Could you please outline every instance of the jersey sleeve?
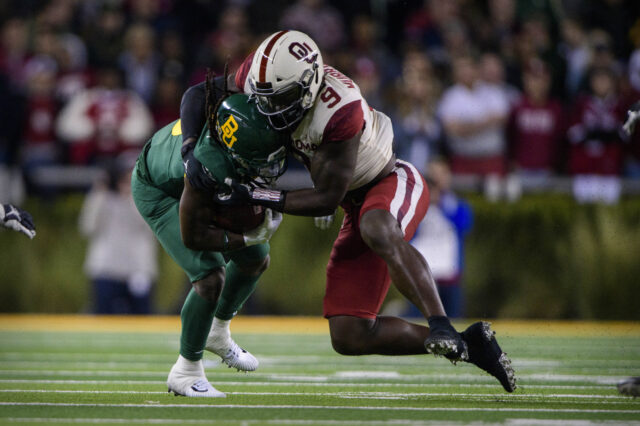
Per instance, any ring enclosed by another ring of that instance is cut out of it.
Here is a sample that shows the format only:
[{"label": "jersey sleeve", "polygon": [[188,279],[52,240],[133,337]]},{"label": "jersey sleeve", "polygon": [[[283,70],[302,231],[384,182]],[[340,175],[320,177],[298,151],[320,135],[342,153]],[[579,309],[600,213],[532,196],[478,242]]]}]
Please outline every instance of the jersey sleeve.
[{"label": "jersey sleeve", "polygon": [[235,77],[235,85],[239,88],[241,92],[245,92],[245,85],[248,75],[254,56],[255,52],[249,55],[244,61],[241,65],[236,72]]},{"label": "jersey sleeve", "polygon": [[361,101],[355,100],[338,109],[330,118],[325,127],[322,138],[322,143],[334,142],[347,140],[353,138],[359,131],[363,129],[365,124]]}]

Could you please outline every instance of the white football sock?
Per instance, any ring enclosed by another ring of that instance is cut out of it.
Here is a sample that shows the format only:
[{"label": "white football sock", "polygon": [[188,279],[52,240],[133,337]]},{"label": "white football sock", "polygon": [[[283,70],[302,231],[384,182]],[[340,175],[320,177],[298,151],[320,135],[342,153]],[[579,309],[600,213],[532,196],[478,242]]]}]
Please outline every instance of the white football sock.
[{"label": "white football sock", "polygon": [[218,318],[214,317],[214,318],[211,330],[209,334],[210,338],[221,339],[225,339],[230,338],[230,320],[222,320]]},{"label": "white football sock", "polygon": [[202,360],[196,361],[192,361],[185,358],[180,354],[176,364],[176,366],[182,374],[195,375],[205,377],[204,370]]}]

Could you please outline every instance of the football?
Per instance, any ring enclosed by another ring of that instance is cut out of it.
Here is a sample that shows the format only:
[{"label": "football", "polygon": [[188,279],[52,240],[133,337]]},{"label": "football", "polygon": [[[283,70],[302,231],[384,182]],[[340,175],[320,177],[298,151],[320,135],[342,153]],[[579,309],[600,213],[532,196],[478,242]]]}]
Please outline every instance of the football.
[{"label": "football", "polygon": [[242,233],[255,228],[263,222],[265,214],[265,209],[261,206],[244,205],[232,206],[224,206],[216,205],[214,209],[211,221],[214,226],[237,233]]}]

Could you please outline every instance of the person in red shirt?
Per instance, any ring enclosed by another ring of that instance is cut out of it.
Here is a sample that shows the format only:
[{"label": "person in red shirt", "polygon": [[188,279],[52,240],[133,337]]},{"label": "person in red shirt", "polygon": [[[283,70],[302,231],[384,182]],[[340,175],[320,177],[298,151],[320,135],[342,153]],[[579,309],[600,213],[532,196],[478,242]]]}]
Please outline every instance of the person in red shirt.
[{"label": "person in red shirt", "polygon": [[570,126],[567,133],[570,144],[569,149],[569,173],[574,176],[574,195],[579,202],[600,201],[611,204],[618,201],[621,190],[620,176],[623,162],[623,144],[621,131],[624,115],[624,111],[617,93],[615,73],[609,68],[597,67],[591,71],[589,78],[590,94],[578,100],[572,114]]},{"label": "person in red shirt", "polygon": [[556,100],[549,97],[551,79],[547,66],[541,60],[533,60],[523,72],[524,95],[516,104],[511,114],[508,129],[511,162],[514,169],[525,174],[548,175],[557,169],[561,144],[564,137],[565,128],[565,120],[562,105]]},{"label": "person in red shirt", "polygon": [[68,102],[57,117],[56,128],[58,136],[70,145],[68,151],[69,161],[74,164],[84,164],[105,162],[123,152],[130,151],[138,151],[153,131],[153,118],[147,106],[140,97],[130,90],[122,89],[122,80],[120,72],[116,68],[105,67],[98,71],[97,86],[77,94]]}]

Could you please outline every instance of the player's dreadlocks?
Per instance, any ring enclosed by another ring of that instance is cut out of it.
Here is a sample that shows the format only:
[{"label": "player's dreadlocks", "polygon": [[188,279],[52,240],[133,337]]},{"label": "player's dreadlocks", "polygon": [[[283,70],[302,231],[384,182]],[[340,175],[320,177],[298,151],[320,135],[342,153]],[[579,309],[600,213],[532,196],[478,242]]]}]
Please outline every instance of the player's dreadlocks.
[{"label": "player's dreadlocks", "polygon": [[205,111],[207,119],[207,123],[209,128],[209,134],[212,139],[218,140],[218,137],[215,131],[217,119],[217,111],[222,103],[230,94],[228,91],[228,61],[224,66],[223,76],[224,80],[223,85],[223,92],[214,105],[212,101],[215,89],[213,80],[216,74],[208,67],[205,80]]}]

